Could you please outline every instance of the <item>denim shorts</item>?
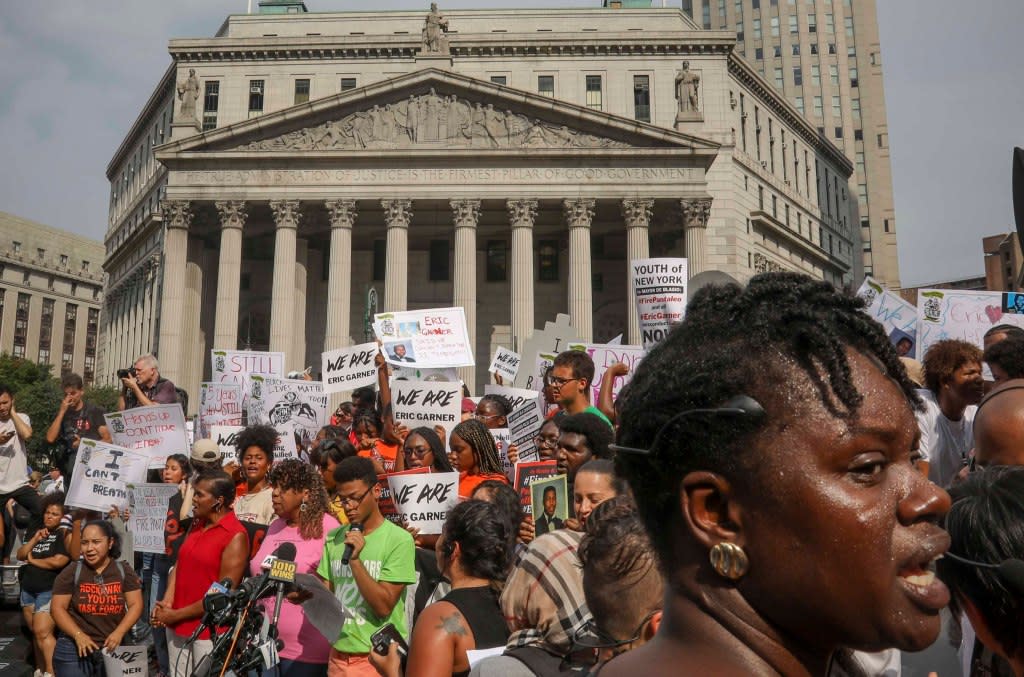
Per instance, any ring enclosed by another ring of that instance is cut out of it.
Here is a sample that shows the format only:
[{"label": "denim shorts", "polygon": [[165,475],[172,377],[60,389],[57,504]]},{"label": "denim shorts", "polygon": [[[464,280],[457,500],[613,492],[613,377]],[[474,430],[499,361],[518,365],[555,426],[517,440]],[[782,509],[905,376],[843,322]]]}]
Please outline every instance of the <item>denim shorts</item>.
[{"label": "denim shorts", "polygon": [[49,613],[51,604],[52,595],[52,591],[48,591],[37,593],[26,592],[23,588],[20,593],[20,604],[21,608],[32,607],[34,612],[40,612]]}]

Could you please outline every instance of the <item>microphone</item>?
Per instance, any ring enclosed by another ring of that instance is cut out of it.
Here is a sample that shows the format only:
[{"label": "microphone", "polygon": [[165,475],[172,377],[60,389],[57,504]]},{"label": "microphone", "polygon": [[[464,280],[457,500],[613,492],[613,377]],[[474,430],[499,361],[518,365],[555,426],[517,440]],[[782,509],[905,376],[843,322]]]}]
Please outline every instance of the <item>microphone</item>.
[{"label": "microphone", "polygon": [[967,565],[994,570],[1002,583],[1020,598],[1024,600],[1024,560],[1016,559],[1009,559],[996,564],[987,563],[975,561],[947,551],[944,556]]},{"label": "microphone", "polygon": [[[343,553],[341,561],[342,565],[349,565],[354,549],[351,544],[346,544]],[[363,532],[363,527],[361,523],[352,523],[350,526],[350,531],[356,531]]]},{"label": "microphone", "polygon": [[219,616],[226,610],[231,607],[230,587],[232,583],[232,578],[225,578],[219,582],[214,582],[204,595],[203,600],[204,615],[186,645],[194,643],[199,636],[205,629],[212,628],[219,624]]},{"label": "microphone", "polygon": [[294,543],[284,542],[270,555],[265,558],[261,564],[262,573],[258,576],[249,578],[243,581],[234,595],[239,598],[250,597],[256,597],[265,587],[271,576],[275,561],[282,559],[294,560],[297,551]]},{"label": "microphone", "polygon": [[290,542],[285,542],[279,548],[279,557],[272,565],[269,577],[270,580],[277,582],[277,588],[274,613],[271,625],[276,629],[280,616],[286,585],[294,583],[297,566],[294,561],[296,554],[296,546]]}]

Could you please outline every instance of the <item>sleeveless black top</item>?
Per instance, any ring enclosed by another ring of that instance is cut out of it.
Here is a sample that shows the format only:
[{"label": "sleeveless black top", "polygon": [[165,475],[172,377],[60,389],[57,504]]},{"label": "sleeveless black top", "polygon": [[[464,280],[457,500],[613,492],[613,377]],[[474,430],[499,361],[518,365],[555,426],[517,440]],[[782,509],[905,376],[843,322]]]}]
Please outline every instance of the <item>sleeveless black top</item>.
[{"label": "sleeveless black top", "polygon": [[[509,635],[508,628],[498,602],[498,594],[488,585],[479,587],[452,589],[442,600],[455,606],[465,619],[473,634],[475,641],[475,649],[479,650],[504,646],[507,642]],[[470,670],[454,673],[452,677],[468,677]]]}]

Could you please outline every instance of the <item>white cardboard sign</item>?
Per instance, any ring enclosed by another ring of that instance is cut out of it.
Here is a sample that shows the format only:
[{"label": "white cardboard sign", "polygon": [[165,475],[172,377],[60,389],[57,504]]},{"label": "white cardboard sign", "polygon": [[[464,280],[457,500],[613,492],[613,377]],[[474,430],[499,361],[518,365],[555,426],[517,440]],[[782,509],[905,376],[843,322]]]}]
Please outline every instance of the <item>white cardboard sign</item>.
[{"label": "white cardboard sign", "polygon": [[265,423],[277,428],[286,422],[293,422],[303,441],[308,443],[328,421],[328,398],[323,389],[323,384],[319,382],[294,379],[281,379],[250,375],[249,424]]},{"label": "white cardboard sign", "polygon": [[146,454],[149,459],[149,467],[163,469],[167,456],[177,453],[188,455],[190,448],[184,415],[180,403],[139,407],[105,415],[106,423],[114,444]]},{"label": "white cardboard sign", "polygon": [[631,285],[636,306],[643,347],[648,349],[663,339],[674,325],[680,323],[684,316],[687,299],[688,264],[686,258],[652,258],[631,261]]},{"label": "white cardboard sign", "polygon": [[383,346],[384,355],[388,362],[400,366],[414,364],[425,367],[458,367],[475,365],[463,307],[454,307],[375,314],[374,329]]},{"label": "white cardboard sign", "polygon": [[130,503],[130,512],[128,526],[133,538],[133,546],[135,551],[161,554],[165,553],[164,532],[170,498],[181,490],[175,484],[143,483],[129,486]]},{"label": "white cardboard sign", "polygon": [[516,445],[519,456],[519,462],[540,461],[539,450],[536,445],[536,440],[544,421],[540,408],[539,400],[535,398],[525,402],[511,413],[507,418],[510,436],[510,443]]},{"label": "white cardboard sign", "polygon": [[210,439],[217,443],[223,456],[223,465],[227,465],[231,463],[237,462],[237,451],[235,442],[238,434],[245,428],[242,426],[212,426],[210,430]]},{"label": "white cardboard sign", "polygon": [[426,473],[403,475],[389,475],[388,481],[396,508],[404,520],[411,526],[419,528],[421,534],[440,534],[449,511],[458,503],[458,494],[459,472],[448,473]]},{"label": "white cardboard sign", "polygon": [[350,391],[360,387],[375,385],[377,378],[377,371],[374,360],[379,351],[378,345],[372,342],[338,349],[322,353],[322,373],[323,391],[327,394]]},{"label": "white cardboard sign", "polygon": [[129,504],[128,485],[144,483],[150,459],[148,454],[119,446],[89,439],[82,438],[74,463],[66,500],[68,506],[96,510],[105,514],[115,505],[122,509]]},{"label": "white cardboard sign", "polygon": [[453,429],[461,420],[462,384],[452,382],[437,382],[392,380],[391,387],[395,423],[400,423],[409,429],[422,426],[432,428],[437,425],[444,427],[448,440]]},{"label": "white cardboard sign", "polygon": [[521,355],[499,345],[488,369],[488,373],[497,373],[507,383],[513,383],[518,372],[521,360]]},{"label": "white cardboard sign", "polygon": [[1021,309],[1017,309],[1017,297],[1024,298],[1021,294],[998,292],[939,289],[923,289],[918,292],[917,355],[923,356],[931,345],[943,339],[961,339],[982,348],[984,333],[996,325],[1009,324],[1024,328],[1024,302]]},{"label": "white cardboard sign", "polygon": [[924,354],[916,352],[918,312],[915,306],[907,302],[899,295],[888,290],[871,277],[866,277],[857,294],[866,301],[865,312],[883,326],[888,337],[901,356],[913,358]]},{"label": "white cardboard sign", "polygon": [[229,383],[205,382],[200,385],[200,401],[198,410],[200,437],[205,437],[209,435],[210,426],[217,425],[242,425],[242,388],[241,384]]}]

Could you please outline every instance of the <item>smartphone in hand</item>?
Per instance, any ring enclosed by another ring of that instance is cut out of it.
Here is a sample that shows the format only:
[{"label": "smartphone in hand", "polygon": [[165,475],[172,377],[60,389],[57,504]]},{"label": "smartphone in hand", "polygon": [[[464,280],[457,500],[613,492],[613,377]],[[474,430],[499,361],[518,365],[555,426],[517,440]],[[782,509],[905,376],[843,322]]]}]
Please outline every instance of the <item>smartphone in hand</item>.
[{"label": "smartphone in hand", "polygon": [[375,652],[386,656],[389,651],[390,644],[394,642],[398,644],[398,650],[403,659],[408,655],[408,646],[393,624],[388,623],[371,636],[371,644]]}]

